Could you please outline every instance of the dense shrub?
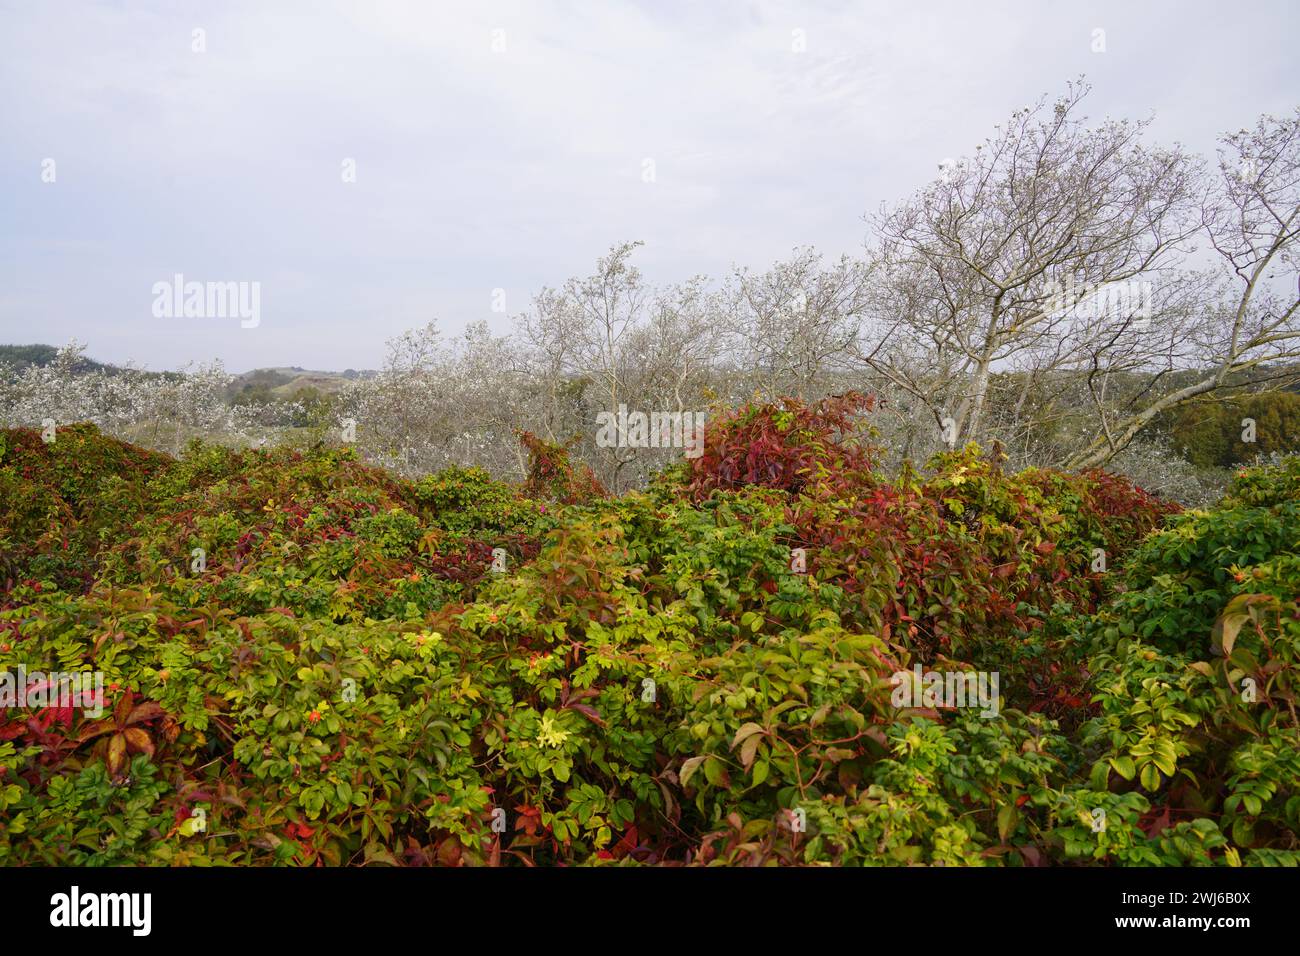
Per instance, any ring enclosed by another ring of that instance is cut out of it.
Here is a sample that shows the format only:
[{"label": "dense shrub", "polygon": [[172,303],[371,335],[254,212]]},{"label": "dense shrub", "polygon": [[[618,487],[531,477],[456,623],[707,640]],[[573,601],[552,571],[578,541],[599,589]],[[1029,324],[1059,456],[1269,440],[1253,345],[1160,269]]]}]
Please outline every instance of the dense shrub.
[{"label": "dense shrub", "polygon": [[1163,822],[1208,816],[1232,839],[1224,854],[1268,849],[1299,855],[1295,834],[1300,826],[1300,726],[1296,715],[1300,653],[1300,458],[1240,474],[1217,509],[1186,513],[1143,542],[1132,554],[1124,574],[1125,588],[1103,612],[1084,624],[1095,651],[1091,662],[1101,713],[1085,730],[1083,741],[1098,756],[1093,775],[1096,785],[1142,793],[1152,802],[1147,814]]},{"label": "dense shrub", "polygon": [[811,405],[796,399],[785,399],[777,404],[750,404],[710,421],[706,429],[704,453],[691,461],[691,486],[697,498],[716,489],[732,489],[748,485],[759,485],[794,492],[828,480],[859,481],[869,475],[871,450],[860,438],[855,416],[874,407],[874,398],[851,392],[841,396],[823,399]]},{"label": "dense shrub", "polygon": [[[178,461],[108,446],[76,479],[41,463],[50,452],[33,433],[2,432],[4,468],[31,493],[0,508],[10,579],[0,611],[0,671],[102,671],[108,692],[103,714],[53,705],[0,714],[0,862],[94,864],[810,864],[1285,863],[1300,860],[1295,708],[1300,471],[1295,462],[1242,475],[1218,510],[1182,513],[1111,475],[1008,471],[970,446],[890,482],[875,474],[856,414],[870,403],[849,395],[833,402],[750,406],[711,424],[703,457],[667,470],[645,491],[609,498],[554,447],[527,437],[534,477],[520,490],[462,468],[408,482],[362,464],[348,449],[231,451],[194,444]],[[999,672],[1002,704],[989,713],[943,700],[897,700],[899,671]],[[37,559],[62,550],[27,501],[48,501],[95,532],[83,574],[58,576]]]},{"label": "dense shrub", "polygon": [[587,464],[572,464],[568,448],[545,440],[524,430],[520,435],[520,441],[529,454],[529,463],[523,489],[526,495],[533,498],[552,499],[564,504],[573,504],[604,496],[606,492]]},{"label": "dense shrub", "polygon": [[14,429],[0,432],[0,589],[11,587],[20,577],[47,580],[61,587],[86,586],[96,569],[101,550],[130,517],[145,507],[144,486],[151,477],[165,472],[171,463],[168,457],[102,436],[94,425],[83,424],[60,427],[43,439],[40,430]]}]

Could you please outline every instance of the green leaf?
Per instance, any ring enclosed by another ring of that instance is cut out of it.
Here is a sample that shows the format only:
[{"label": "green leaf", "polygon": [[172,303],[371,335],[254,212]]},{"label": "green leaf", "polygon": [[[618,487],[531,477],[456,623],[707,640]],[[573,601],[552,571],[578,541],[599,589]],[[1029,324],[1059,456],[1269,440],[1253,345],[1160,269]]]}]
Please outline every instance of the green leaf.
[{"label": "green leaf", "polygon": [[1014,832],[1019,817],[1018,810],[1013,801],[1004,805],[999,811],[997,817],[997,822],[999,837],[1002,842],[1006,842],[1010,834]]},{"label": "green leaf", "polygon": [[1098,760],[1093,766],[1090,776],[1090,783],[1093,790],[1103,791],[1107,789],[1109,777],[1109,770],[1107,762],[1103,760]]},{"label": "green leaf", "polygon": [[704,761],[704,770],[705,776],[709,783],[716,786],[723,785],[726,778],[726,768],[722,761],[715,756],[711,755]]},{"label": "green leaf", "polygon": [[389,850],[381,844],[377,843],[370,843],[365,846],[364,857],[365,864],[380,863],[395,866],[399,865],[397,861]]},{"label": "green leaf", "polygon": [[1131,781],[1136,774],[1136,769],[1133,759],[1127,756],[1111,757],[1108,762],[1124,780]]}]

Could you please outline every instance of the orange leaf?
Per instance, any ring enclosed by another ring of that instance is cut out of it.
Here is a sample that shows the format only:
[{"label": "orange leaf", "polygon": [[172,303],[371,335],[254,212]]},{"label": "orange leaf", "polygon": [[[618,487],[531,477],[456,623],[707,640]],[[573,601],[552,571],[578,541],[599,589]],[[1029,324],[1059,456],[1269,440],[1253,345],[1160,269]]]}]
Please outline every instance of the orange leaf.
[{"label": "orange leaf", "polygon": [[124,726],[126,722],[127,717],[131,711],[134,695],[132,691],[128,690],[121,695],[114,709],[114,720],[118,726]]},{"label": "orange leaf", "polygon": [[113,722],[107,719],[103,719],[95,722],[84,727],[77,738],[79,743],[83,743],[103,734],[115,730],[115,726]]},{"label": "orange leaf", "polygon": [[157,718],[164,713],[161,705],[153,701],[147,701],[132,709],[124,723],[129,725]]},{"label": "orange leaf", "polygon": [[110,738],[108,750],[107,765],[110,776],[116,776],[125,759],[126,753],[126,739],[124,734],[119,733],[114,735]]},{"label": "orange leaf", "polygon": [[143,729],[136,727],[125,729],[124,734],[129,751],[136,753],[144,753],[152,757],[154,753],[154,745],[148,734]]}]

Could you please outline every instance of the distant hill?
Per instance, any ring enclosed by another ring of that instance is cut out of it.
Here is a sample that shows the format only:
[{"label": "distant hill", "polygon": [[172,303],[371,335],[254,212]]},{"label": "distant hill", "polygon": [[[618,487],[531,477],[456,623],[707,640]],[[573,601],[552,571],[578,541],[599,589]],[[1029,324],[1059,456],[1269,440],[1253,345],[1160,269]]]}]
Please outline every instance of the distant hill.
[{"label": "distant hill", "polygon": [[349,369],[343,372],[304,369],[300,367],[273,367],[254,370],[237,375],[227,391],[231,400],[246,400],[291,399],[305,391],[314,391],[324,395],[338,394],[352,380],[374,376],[374,372]]},{"label": "distant hill", "polygon": [[[229,399],[257,396],[263,399],[288,399],[305,390],[312,389],[324,395],[337,394],[348,382],[373,376],[374,371],[349,369],[340,372],[305,369],[297,366],[258,368],[235,376],[227,392]],[[25,345],[0,345],[0,365],[7,365],[20,372],[30,366],[43,367],[53,363],[59,347],[46,344]],[[122,371],[121,367],[84,358],[75,366],[78,372],[103,372],[114,374]]]},{"label": "distant hill", "polygon": [[[15,367],[20,371],[30,366],[43,367],[52,363],[57,355],[58,347],[44,344],[32,344],[30,345],[0,345],[0,364],[6,364]],[[82,358],[76,367],[78,371],[118,371],[117,367]]]}]

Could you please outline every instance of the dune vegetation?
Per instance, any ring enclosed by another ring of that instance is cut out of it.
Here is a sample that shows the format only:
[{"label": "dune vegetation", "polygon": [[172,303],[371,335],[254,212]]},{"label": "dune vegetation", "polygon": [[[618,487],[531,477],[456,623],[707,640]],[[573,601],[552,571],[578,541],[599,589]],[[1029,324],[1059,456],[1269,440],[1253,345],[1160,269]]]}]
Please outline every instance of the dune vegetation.
[{"label": "dune vegetation", "polygon": [[0,709],[0,865],[523,865],[594,864],[1296,865],[1300,857],[1300,726],[1295,712],[1300,633],[1300,458],[1239,472],[1214,508],[1186,511],[1104,471],[1013,470],[997,450],[968,445],[888,476],[876,466],[867,397],[851,393],[815,402],[752,403],[709,419],[703,455],[662,468],[644,488],[613,495],[563,448],[526,433],[527,479],[512,484],[460,466],[410,480],[363,462],[351,447],[235,449],[192,442],[178,458],[126,444],[87,424],[0,431],[0,672],[102,675],[103,701],[61,698],[38,681],[23,688],[27,706]]}]

